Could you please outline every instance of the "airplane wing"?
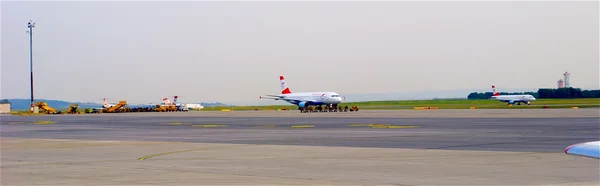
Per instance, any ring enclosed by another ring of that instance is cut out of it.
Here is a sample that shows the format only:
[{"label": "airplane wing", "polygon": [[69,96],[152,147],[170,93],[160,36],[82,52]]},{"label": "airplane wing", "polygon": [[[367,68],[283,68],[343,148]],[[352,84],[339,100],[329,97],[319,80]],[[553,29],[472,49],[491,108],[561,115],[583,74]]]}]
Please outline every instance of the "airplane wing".
[{"label": "airplane wing", "polygon": [[[266,95],[269,96],[275,96],[273,97],[266,97],[260,96],[260,99],[265,99],[282,100],[292,104],[298,104],[303,101],[301,100],[294,99],[284,98],[280,96],[274,95]],[[317,101],[311,100],[315,102]]]},{"label": "airplane wing", "polygon": [[585,157],[589,157],[593,158],[600,159],[600,141],[594,141],[590,142],[587,142],[575,144],[568,146],[565,150],[566,154],[583,156]]},{"label": "airplane wing", "polygon": [[258,98],[263,99],[263,98],[266,99],[271,99],[278,100],[283,98],[275,97],[265,97],[261,96]]},{"label": "airplane wing", "polygon": [[278,98],[276,99],[281,99],[285,98],[283,96],[275,95],[263,95],[265,96],[260,96],[260,99],[264,98],[269,99]]}]

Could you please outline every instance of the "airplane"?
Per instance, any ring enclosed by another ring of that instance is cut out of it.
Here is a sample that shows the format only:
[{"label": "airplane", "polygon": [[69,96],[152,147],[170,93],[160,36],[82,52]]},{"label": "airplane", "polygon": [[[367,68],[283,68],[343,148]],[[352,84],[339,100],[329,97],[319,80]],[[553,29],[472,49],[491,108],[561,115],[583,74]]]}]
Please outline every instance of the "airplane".
[{"label": "airplane", "polygon": [[109,108],[115,106],[115,104],[111,104],[106,101],[106,98],[103,98],[103,108]]},{"label": "airplane", "polygon": [[168,98],[163,98],[163,103],[161,105],[165,106],[166,105],[174,105],[178,107],[181,107],[189,109],[195,109],[199,110],[205,108],[201,105],[199,104],[193,104],[187,103],[189,104],[183,104],[177,103],[177,100],[178,96],[174,96],[174,101],[175,102],[171,103]]},{"label": "airplane", "polygon": [[492,85],[493,93],[493,97],[492,95],[491,99],[509,103],[508,104],[508,105],[512,105],[512,104],[516,103],[519,105],[521,105],[521,103],[525,103],[528,105],[532,104],[531,103],[531,101],[535,101],[536,99],[534,96],[526,94],[520,95],[500,95],[500,93],[496,91],[495,87],[496,86]]},{"label": "airplane", "polygon": [[600,141],[593,141],[589,142],[586,142],[574,144],[569,146],[564,150],[565,154],[574,155],[593,158],[600,159]]},{"label": "airplane", "polygon": [[102,108],[92,108],[95,112],[101,110],[109,108],[114,106],[117,104],[112,104],[107,102],[105,97],[104,99],[103,97],[103,103]]},{"label": "airplane", "polygon": [[260,96],[260,99],[265,98],[265,99],[282,100],[300,107],[306,108],[310,105],[331,105],[335,108],[337,108],[337,105],[342,102],[342,98],[339,93],[333,92],[304,92],[292,93],[290,89],[285,81],[284,76],[280,76],[281,94],[277,95],[264,95],[268,97]]},{"label": "airplane", "polygon": [[189,104],[182,104],[189,109],[193,109],[200,110],[204,108],[202,105],[198,104],[191,104],[187,103]]}]

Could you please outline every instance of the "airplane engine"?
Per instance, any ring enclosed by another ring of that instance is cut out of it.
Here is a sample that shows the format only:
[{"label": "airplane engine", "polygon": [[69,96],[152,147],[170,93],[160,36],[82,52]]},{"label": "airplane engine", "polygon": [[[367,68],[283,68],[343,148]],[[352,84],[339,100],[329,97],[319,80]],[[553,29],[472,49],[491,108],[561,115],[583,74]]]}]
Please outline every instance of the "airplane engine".
[{"label": "airplane engine", "polygon": [[299,105],[299,107],[303,107],[307,106],[306,102],[301,102],[297,105]]},{"label": "airplane engine", "polygon": [[514,104],[516,102],[514,100],[510,100],[509,102],[510,104]]}]

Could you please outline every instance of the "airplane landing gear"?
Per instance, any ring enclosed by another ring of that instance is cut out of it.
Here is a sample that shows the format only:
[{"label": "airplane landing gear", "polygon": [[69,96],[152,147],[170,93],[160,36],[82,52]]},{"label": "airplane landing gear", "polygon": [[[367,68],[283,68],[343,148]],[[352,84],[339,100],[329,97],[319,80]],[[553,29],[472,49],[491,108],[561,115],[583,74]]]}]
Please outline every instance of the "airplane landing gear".
[{"label": "airplane landing gear", "polygon": [[353,105],[351,109],[350,110],[348,106],[343,107],[338,104],[326,104],[322,105],[316,104],[306,104],[302,107],[298,106],[298,110],[302,113],[307,113],[320,112],[318,113],[325,112],[346,112],[350,111],[350,112],[354,111],[358,111],[358,107],[354,106]]}]

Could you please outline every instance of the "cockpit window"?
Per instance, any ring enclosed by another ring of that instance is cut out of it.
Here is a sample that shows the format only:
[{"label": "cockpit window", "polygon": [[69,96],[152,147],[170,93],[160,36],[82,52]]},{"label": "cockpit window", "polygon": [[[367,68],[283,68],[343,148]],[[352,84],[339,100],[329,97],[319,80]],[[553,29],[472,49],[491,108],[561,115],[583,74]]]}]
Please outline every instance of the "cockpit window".
[{"label": "cockpit window", "polygon": [[331,97],[340,97],[340,95],[331,95]]}]

